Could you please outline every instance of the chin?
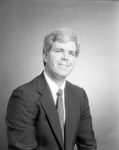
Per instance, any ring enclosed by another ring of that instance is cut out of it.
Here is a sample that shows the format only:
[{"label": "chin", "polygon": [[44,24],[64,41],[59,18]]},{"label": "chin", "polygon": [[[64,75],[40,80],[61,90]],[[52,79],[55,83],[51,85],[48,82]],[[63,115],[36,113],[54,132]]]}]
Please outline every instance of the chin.
[{"label": "chin", "polygon": [[65,73],[60,73],[59,76],[60,77],[65,79],[70,73],[67,73],[63,74]]},{"label": "chin", "polygon": [[63,71],[65,70],[58,70],[60,71],[56,72],[56,76],[58,76],[58,78],[63,78],[61,79],[65,78],[64,79],[71,73],[71,69],[69,72],[69,70],[65,71],[67,70]]}]

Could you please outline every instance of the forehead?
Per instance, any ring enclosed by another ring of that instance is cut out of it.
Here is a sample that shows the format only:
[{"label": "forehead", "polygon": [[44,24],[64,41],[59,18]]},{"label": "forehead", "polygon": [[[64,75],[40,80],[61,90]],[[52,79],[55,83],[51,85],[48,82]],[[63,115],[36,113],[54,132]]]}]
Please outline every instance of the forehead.
[{"label": "forehead", "polygon": [[65,42],[61,42],[55,41],[57,42],[53,42],[53,47],[51,48],[57,49],[55,48],[59,48],[66,49],[76,51],[76,43],[73,41]]}]

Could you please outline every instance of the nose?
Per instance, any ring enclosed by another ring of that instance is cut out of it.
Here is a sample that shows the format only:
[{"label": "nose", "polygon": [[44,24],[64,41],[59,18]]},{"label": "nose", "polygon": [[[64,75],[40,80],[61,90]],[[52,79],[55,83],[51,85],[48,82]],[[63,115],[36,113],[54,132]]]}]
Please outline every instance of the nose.
[{"label": "nose", "polygon": [[64,52],[61,58],[63,60],[67,60],[68,62],[68,56],[67,52]]}]

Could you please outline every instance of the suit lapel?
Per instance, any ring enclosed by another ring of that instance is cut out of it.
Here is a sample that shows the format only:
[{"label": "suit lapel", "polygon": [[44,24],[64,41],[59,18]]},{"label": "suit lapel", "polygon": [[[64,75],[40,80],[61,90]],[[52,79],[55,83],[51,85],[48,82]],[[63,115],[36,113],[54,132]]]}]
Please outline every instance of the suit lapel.
[{"label": "suit lapel", "polygon": [[76,126],[78,118],[77,119],[79,112],[78,112],[79,110],[78,107],[79,109],[78,104],[79,104],[77,98],[76,99],[75,95],[72,94],[72,90],[74,89],[70,90],[71,86],[66,85],[65,95],[66,115],[66,119],[65,134],[65,140],[66,140],[65,144],[65,148],[68,149],[68,148],[70,149],[72,145],[73,139],[74,141],[74,136],[76,128]]},{"label": "suit lapel", "polygon": [[[56,137],[59,142],[60,146],[61,144],[62,149],[64,149],[63,138],[62,139],[62,134],[59,121],[58,116],[56,109],[51,92],[49,87],[44,77],[43,72],[39,77],[37,81],[37,90],[41,96],[39,99],[39,100],[43,107],[48,119],[52,129]],[[73,89],[71,89],[71,84],[70,86],[69,82],[66,82],[65,94],[65,98],[66,116],[65,133],[65,149],[71,148],[73,140],[74,140],[74,136],[77,122],[78,118],[77,119],[79,112],[78,112],[79,110],[79,104],[77,99],[73,93],[72,94]]]},{"label": "suit lapel", "polygon": [[43,73],[42,73],[37,83],[38,92],[42,95],[39,100],[40,100],[41,103],[43,107],[49,121],[52,129],[54,133],[62,148],[63,149],[64,149],[63,146],[64,148],[63,144],[63,140],[61,130],[59,121],[57,112],[53,99],[50,89],[44,77]]}]

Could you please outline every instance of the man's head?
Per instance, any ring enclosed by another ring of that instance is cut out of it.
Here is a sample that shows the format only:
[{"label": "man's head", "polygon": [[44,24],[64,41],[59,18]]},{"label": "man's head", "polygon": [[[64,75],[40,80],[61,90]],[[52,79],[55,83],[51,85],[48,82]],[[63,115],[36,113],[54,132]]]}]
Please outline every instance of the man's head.
[{"label": "man's head", "polygon": [[[51,49],[54,43],[54,42],[58,41],[56,42],[64,43],[72,41],[74,41],[76,45],[76,57],[78,57],[80,49],[80,45],[76,35],[71,29],[65,28],[59,28],[53,31],[47,35],[46,36],[44,39],[43,51],[43,55],[48,53]],[[43,61],[45,67],[46,63],[43,59]]]},{"label": "man's head", "polygon": [[79,43],[75,34],[72,30],[65,28],[60,28],[62,29],[57,29],[52,32],[46,36],[44,40],[43,53],[43,59],[46,73],[47,73],[52,80],[57,81],[62,81],[69,75],[73,68],[75,64],[75,61],[79,53]]}]

